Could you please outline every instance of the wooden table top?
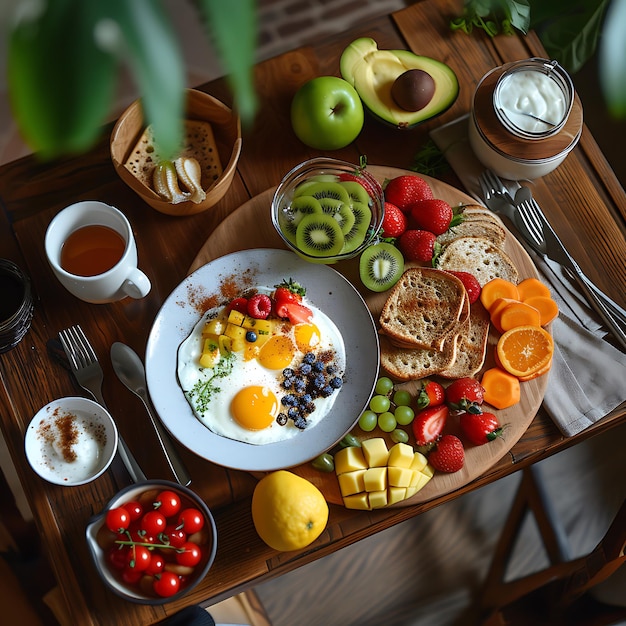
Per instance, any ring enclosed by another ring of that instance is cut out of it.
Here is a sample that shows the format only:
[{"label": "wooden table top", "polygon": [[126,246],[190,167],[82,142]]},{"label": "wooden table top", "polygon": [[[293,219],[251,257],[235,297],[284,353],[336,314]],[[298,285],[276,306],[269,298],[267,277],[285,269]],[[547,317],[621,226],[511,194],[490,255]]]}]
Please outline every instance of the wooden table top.
[{"label": "wooden table top", "polygon": [[[382,49],[406,49],[442,60],[455,69],[461,85],[460,96],[449,112],[411,131],[395,131],[369,118],[355,143],[333,155],[355,163],[363,153],[370,163],[407,169],[431,130],[468,112],[474,87],[484,73],[506,61],[546,55],[536,37],[501,36],[492,40],[478,32],[470,36],[449,30],[449,19],[459,4],[453,0],[425,0],[392,15],[371,20],[350,31],[258,64],[254,72],[261,107],[254,127],[244,131],[243,150],[232,188],[213,211],[177,219],[151,210],[116,176],[108,151],[108,135],[88,154],[44,164],[29,156],[0,168],[0,256],[14,260],[31,274],[36,295],[34,321],[28,334],[16,348],[0,356],[0,417],[2,429],[74,623],[132,625],[154,623],[194,602],[217,602],[255,584],[290,571],[499,478],[625,421],[624,405],[578,436],[565,439],[542,408],[524,435],[505,457],[478,479],[453,493],[412,507],[360,513],[332,505],[328,527],[319,540],[303,551],[278,554],[257,537],[250,514],[250,496],[256,480],[244,472],[226,471],[180,448],[192,475],[192,487],[214,509],[220,542],[215,563],[205,579],[181,601],[154,608],[125,602],[105,589],[90,561],[84,538],[85,523],[130,479],[118,458],[101,478],[83,487],[65,488],[47,484],[32,472],[24,456],[23,437],[31,417],[50,400],[69,395],[84,395],[64,369],[48,355],[45,343],[62,329],[79,322],[96,349],[105,370],[104,396],[121,432],[149,478],[170,478],[159,448],[140,400],[123,387],[113,372],[108,354],[113,341],[124,341],[143,356],[152,322],[163,301],[184,277],[204,242],[221,220],[246,201],[278,183],[285,172],[298,163],[317,154],[300,143],[291,130],[288,107],[295,92],[306,80],[321,75],[339,75],[338,59],[345,46],[360,35],[374,38]],[[591,279],[623,306],[626,289],[626,195],[586,127],[580,142],[561,167],[536,183],[534,193],[568,248]],[[123,209],[136,233],[140,264],[153,283],[147,298],[104,305],[89,305],[71,297],[55,279],[45,259],[43,241],[48,222],[63,207],[82,199],[98,199]],[[228,103],[232,99],[222,78],[201,88]],[[455,176],[448,172],[441,180],[462,188]]]}]

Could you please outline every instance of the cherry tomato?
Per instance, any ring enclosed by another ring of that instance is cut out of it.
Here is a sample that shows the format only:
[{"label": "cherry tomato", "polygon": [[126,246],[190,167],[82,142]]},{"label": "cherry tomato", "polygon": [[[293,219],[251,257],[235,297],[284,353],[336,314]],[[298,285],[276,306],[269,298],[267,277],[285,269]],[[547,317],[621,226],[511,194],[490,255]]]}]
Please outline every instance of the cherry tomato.
[{"label": "cherry tomato", "polygon": [[118,540],[125,541],[132,541],[142,543],[156,543],[156,539],[154,535],[148,533],[144,530],[138,525],[131,525],[127,531],[123,533],[118,536]]},{"label": "cherry tomato", "polygon": [[107,528],[113,532],[121,532],[127,529],[131,521],[130,516],[126,509],[121,507],[117,507],[109,510],[106,515],[105,522]]},{"label": "cherry tomato", "polygon": [[184,551],[176,553],[176,561],[181,565],[189,567],[195,567],[200,561],[202,557],[202,552],[199,546],[192,542],[185,542],[181,548]]},{"label": "cherry tomato", "polygon": [[127,564],[129,569],[133,569],[137,571],[144,571],[149,566],[151,559],[151,551],[145,546],[135,544],[135,545],[129,547],[126,557]]},{"label": "cherry tomato", "polygon": [[170,597],[177,593],[181,584],[178,576],[172,572],[164,571],[156,576],[153,584],[153,588],[156,594],[162,597]]},{"label": "cherry tomato", "polygon": [[174,492],[169,490],[163,490],[154,502],[154,508],[157,510],[167,518],[175,515],[179,512],[181,505],[180,497]]},{"label": "cherry tomato", "polygon": [[151,554],[151,559],[149,564],[144,573],[151,575],[155,575],[163,571],[165,562],[161,554],[155,552]]},{"label": "cherry tomato", "polygon": [[198,509],[192,508],[184,509],[179,515],[178,520],[178,526],[186,531],[189,535],[199,531],[204,525],[204,518],[202,514]]},{"label": "cherry tomato", "polygon": [[109,563],[117,570],[122,570],[126,567],[127,561],[126,553],[127,549],[124,547],[120,547],[116,545],[111,547],[107,554],[107,558]]},{"label": "cherry tomato", "polygon": [[167,524],[165,516],[158,511],[149,511],[142,516],[141,523],[141,529],[145,531],[148,535],[157,536],[165,530]]},{"label": "cherry tomato", "polygon": [[135,584],[143,577],[144,573],[143,571],[134,569],[135,568],[127,567],[122,571],[121,577],[123,581],[129,584]]},{"label": "cherry tomato", "polygon": [[144,511],[143,506],[140,502],[136,501],[132,501],[125,504],[124,503],[124,507],[130,515],[131,522],[140,519]]},{"label": "cherry tomato", "polygon": [[181,528],[176,527],[171,525],[168,525],[165,530],[162,538],[171,545],[175,547],[179,548],[186,542],[187,538],[187,533]]}]

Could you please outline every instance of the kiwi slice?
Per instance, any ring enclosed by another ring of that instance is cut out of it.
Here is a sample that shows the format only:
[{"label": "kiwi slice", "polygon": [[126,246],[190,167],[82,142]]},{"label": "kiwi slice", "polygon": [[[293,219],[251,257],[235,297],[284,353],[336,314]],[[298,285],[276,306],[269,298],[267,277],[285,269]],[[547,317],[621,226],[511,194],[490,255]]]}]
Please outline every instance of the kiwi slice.
[{"label": "kiwi slice", "polygon": [[404,271],[404,259],[402,253],[392,244],[385,242],[380,242],[365,249],[360,258],[359,265],[359,272],[361,280],[366,288],[375,292],[381,292],[390,289],[400,278]]},{"label": "kiwi slice", "polygon": [[305,215],[317,213],[321,214],[323,210],[319,202],[311,196],[301,196],[293,199],[290,205],[281,212],[279,216],[279,223],[282,231],[286,238],[296,245],[296,232],[298,224]]},{"label": "kiwi slice", "polygon": [[326,198],[331,198],[349,204],[351,201],[348,192],[341,183],[335,182],[314,182],[306,187],[306,194],[314,197],[319,200]]},{"label": "kiwi slice", "polygon": [[350,230],[344,234],[345,243],[343,252],[347,253],[351,252],[360,246],[364,241],[369,229],[372,215],[371,211],[367,205],[362,203],[354,202],[351,207],[355,220]]},{"label": "kiwi slice", "polygon": [[355,216],[350,206],[342,202],[337,211],[333,214],[334,219],[338,222],[345,237],[346,234],[350,232],[355,222]]},{"label": "kiwi slice", "polygon": [[319,214],[315,213],[303,216],[296,230],[296,245],[302,252],[312,256],[319,257],[333,256],[341,251],[344,243],[344,237],[339,224],[333,216],[323,213]]},{"label": "kiwi slice", "polygon": [[359,183],[355,181],[343,181],[340,183],[348,193],[352,201],[362,203],[368,206],[372,200],[369,195],[366,189]]},{"label": "kiwi slice", "polygon": [[333,216],[339,211],[341,207],[345,205],[343,201],[333,198],[320,198],[318,201],[320,205],[323,212],[329,215]]}]

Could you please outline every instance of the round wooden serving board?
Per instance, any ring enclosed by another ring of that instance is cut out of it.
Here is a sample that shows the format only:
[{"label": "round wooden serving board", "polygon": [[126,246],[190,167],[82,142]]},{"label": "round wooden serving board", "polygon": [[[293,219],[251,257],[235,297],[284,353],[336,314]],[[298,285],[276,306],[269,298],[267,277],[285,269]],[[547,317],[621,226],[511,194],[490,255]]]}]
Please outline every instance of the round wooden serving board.
[{"label": "round wooden serving board", "polygon": [[[503,436],[488,444],[481,446],[466,444],[466,465],[458,472],[451,474],[437,472],[428,484],[410,499],[403,501],[393,506],[407,506],[426,501],[459,488],[481,475],[507,453],[523,434],[533,419],[542,401],[547,383],[547,375],[522,383],[521,401],[509,409],[496,411],[501,424],[506,425]],[[270,209],[274,189],[269,189],[245,203],[224,220],[214,231],[199,252],[190,268],[191,272],[219,257],[240,250],[262,248],[286,248],[271,222]],[[358,258],[331,266],[349,279],[362,295],[376,322],[387,297],[387,293],[373,293],[366,289],[360,280],[358,270]],[[329,503],[343,504],[335,473],[321,473],[307,463],[289,470],[309,480],[321,490]],[[503,249],[514,262],[519,272],[520,279],[538,276],[535,266],[524,249],[508,231]],[[475,204],[474,200],[459,190],[433,178],[423,176],[429,183],[436,198],[444,199],[453,207],[462,204]],[[379,166],[368,166],[368,170],[381,182],[409,172],[395,168]],[[485,369],[493,365],[493,351],[498,335],[491,330]],[[382,436],[392,445],[387,435],[377,429],[371,433],[361,433],[357,426],[353,433],[363,439]],[[419,380],[401,384],[415,394],[422,384]],[[446,431],[455,432],[455,418],[450,418]]]}]

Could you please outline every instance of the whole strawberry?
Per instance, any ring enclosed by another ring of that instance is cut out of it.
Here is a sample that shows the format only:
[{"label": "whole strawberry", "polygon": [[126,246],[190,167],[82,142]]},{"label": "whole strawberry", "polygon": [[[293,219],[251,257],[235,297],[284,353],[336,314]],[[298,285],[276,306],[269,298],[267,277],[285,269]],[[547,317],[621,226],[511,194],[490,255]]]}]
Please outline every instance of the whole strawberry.
[{"label": "whole strawberry", "polygon": [[468,295],[469,303],[472,304],[478,300],[481,292],[481,285],[473,274],[463,271],[449,271],[449,273],[460,279],[464,286]]},{"label": "whole strawberry", "polygon": [[482,445],[494,440],[501,435],[503,430],[494,414],[489,412],[485,412],[478,414],[466,413],[462,413],[459,419],[459,423],[465,437],[472,443],[476,445]]},{"label": "whole strawberry", "polygon": [[440,244],[436,241],[436,237],[432,232],[421,230],[411,229],[405,231],[399,239],[397,244],[406,261],[430,262],[437,253],[440,248]]},{"label": "whole strawberry", "polygon": [[443,386],[439,383],[435,381],[424,381],[422,387],[416,397],[416,407],[419,409],[423,409],[429,406],[437,406],[443,404],[445,400],[445,391]]},{"label": "whole strawberry", "polygon": [[384,216],[382,224],[382,233],[383,237],[391,237],[396,238],[401,236],[405,232],[407,225],[407,219],[404,213],[395,205],[389,202],[385,202],[384,211]]},{"label": "whole strawberry", "polygon": [[472,413],[478,414],[482,412],[480,405],[482,405],[484,398],[484,389],[478,380],[470,377],[465,377],[453,381],[446,389],[446,403],[451,410],[456,411],[466,411]]},{"label": "whole strawberry", "polygon": [[442,472],[451,473],[458,471],[463,467],[465,455],[463,445],[460,439],[456,436],[447,434],[442,437],[428,455],[428,460],[434,469]]},{"label": "whole strawberry", "polygon": [[433,198],[432,190],[429,184],[422,178],[416,175],[402,175],[388,181],[384,189],[385,200],[393,204],[404,212],[408,212],[408,207],[413,203],[424,199]]},{"label": "whole strawberry", "polygon": [[426,230],[436,235],[440,235],[446,232],[450,226],[454,216],[452,208],[450,204],[442,199],[428,199],[420,200],[411,204],[408,209],[412,224],[419,229]]}]

